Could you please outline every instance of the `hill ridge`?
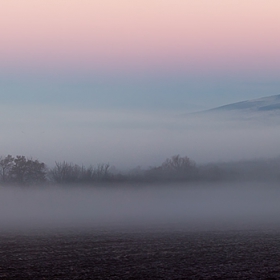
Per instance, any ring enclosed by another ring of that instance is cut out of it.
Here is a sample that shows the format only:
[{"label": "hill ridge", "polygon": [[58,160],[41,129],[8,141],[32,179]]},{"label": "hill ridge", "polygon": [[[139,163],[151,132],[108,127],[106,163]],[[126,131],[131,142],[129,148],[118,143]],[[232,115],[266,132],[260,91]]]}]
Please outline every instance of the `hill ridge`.
[{"label": "hill ridge", "polygon": [[258,111],[269,111],[280,110],[280,94],[276,95],[274,95],[266,97],[262,97],[257,99],[252,99],[233,103],[217,107],[204,111],[205,112],[229,111],[239,111],[243,110]]}]

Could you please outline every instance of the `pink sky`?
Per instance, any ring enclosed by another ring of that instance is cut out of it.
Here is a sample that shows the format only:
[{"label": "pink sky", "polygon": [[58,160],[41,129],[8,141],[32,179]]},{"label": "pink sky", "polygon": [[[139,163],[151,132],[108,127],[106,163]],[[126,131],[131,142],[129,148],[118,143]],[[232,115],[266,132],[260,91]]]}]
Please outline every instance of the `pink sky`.
[{"label": "pink sky", "polygon": [[167,68],[195,70],[210,69],[220,70],[224,69],[245,70],[264,69],[275,70],[280,69],[280,1],[276,0],[261,1],[251,0],[214,0],[210,1],[170,0],[80,0],[30,0],[26,1],[18,0],[1,1],[0,14],[0,32],[1,36],[0,57],[2,68],[19,68],[23,67],[48,69],[57,68],[98,69],[106,70],[123,69],[136,69]]}]

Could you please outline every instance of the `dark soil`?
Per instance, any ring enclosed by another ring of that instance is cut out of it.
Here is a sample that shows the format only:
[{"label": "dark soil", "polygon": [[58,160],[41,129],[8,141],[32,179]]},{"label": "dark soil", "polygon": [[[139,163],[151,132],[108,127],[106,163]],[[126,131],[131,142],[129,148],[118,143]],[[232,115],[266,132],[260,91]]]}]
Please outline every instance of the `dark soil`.
[{"label": "dark soil", "polygon": [[92,232],[82,233],[59,233],[30,235],[24,234],[0,234],[0,279],[133,279],[280,279],[280,234],[276,232],[266,232],[240,231],[238,232],[203,232],[192,233],[188,232],[158,233],[112,233],[107,232],[101,233]]}]

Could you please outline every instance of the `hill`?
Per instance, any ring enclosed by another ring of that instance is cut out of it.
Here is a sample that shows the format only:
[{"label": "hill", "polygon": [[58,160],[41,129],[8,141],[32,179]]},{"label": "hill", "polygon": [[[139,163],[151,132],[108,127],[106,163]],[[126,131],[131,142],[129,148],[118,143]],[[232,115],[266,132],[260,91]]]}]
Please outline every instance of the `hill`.
[{"label": "hill", "polygon": [[256,112],[276,112],[276,111],[280,113],[280,94],[278,95],[274,95],[272,96],[249,100],[230,104],[218,107],[205,111],[207,112],[231,111]]}]

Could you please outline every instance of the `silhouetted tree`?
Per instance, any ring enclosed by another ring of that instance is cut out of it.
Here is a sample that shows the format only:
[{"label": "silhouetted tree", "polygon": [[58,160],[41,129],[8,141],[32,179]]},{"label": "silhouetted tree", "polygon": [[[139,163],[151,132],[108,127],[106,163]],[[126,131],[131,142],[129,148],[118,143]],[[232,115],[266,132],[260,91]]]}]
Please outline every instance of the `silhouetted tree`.
[{"label": "silhouetted tree", "polygon": [[171,180],[185,180],[192,179],[196,178],[198,174],[198,170],[195,163],[186,156],[187,157],[180,157],[180,155],[175,155],[170,158],[166,159],[162,164],[161,166],[152,168],[148,171],[148,175],[149,177],[154,179]]},{"label": "silhouetted tree", "polygon": [[1,175],[2,181],[5,182],[9,180],[9,173],[13,165],[14,159],[11,155],[9,155],[4,158],[0,157],[0,161]]},{"label": "silhouetted tree", "polygon": [[64,161],[65,162],[55,162],[55,167],[50,170],[50,176],[54,182],[55,181],[57,183],[72,183],[78,181],[78,180],[80,176],[79,171],[80,171],[78,166],[76,165],[68,164],[68,163]]},{"label": "silhouetted tree", "polygon": [[98,180],[105,180],[109,178],[109,169],[110,165],[108,164],[99,164],[95,170],[94,171],[95,179]]},{"label": "silhouetted tree", "polygon": [[187,172],[191,169],[195,167],[195,163],[188,158],[187,156],[183,157],[178,156],[180,155],[175,155],[170,158],[166,159],[164,163],[162,164],[162,168],[164,171],[171,172]]},{"label": "silhouetted tree", "polygon": [[110,165],[108,164],[99,164],[96,169],[91,166],[87,168],[83,166],[76,165],[65,162],[59,163],[61,162],[56,162],[54,168],[50,169],[49,174],[51,180],[55,182],[60,184],[73,183],[90,183],[96,181],[108,180],[110,177],[109,169]]},{"label": "silhouetted tree", "polygon": [[9,175],[12,180],[13,181],[20,184],[29,184],[42,183],[46,181],[46,167],[44,163],[41,163],[37,160],[28,159],[27,160],[25,156],[16,156],[13,160],[13,164],[9,172]]}]

